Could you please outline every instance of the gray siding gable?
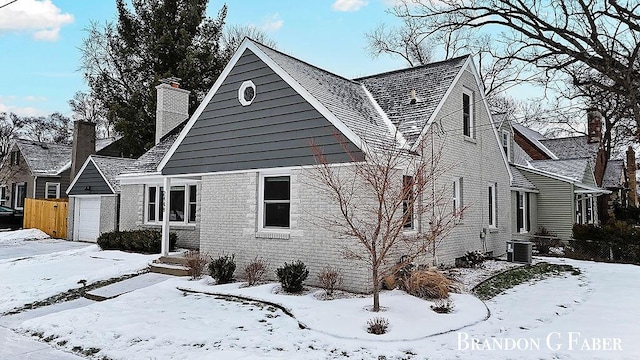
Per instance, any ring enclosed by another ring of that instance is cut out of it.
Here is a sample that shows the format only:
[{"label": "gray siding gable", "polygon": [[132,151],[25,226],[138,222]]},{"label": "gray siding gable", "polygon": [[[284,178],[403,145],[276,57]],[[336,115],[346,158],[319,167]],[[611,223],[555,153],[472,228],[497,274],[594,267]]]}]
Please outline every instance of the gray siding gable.
[{"label": "gray siding gable", "polygon": [[[316,164],[313,154],[313,144],[319,146],[328,161],[333,163],[350,162],[351,158],[345,148],[354,154],[361,155],[357,147],[343,136],[336,127],[312,106],[272,69],[250,50],[246,49],[227,76],[163,168],[162,173],[167,175],[205,173],[279,167],[310,165]],[[250,106],[242,106],[238,100],[238,90],[242,83],[250,79],[256,85],[256,98]]]},{"label": "gray siding gable", "polygon": [[[95,195],[114,194],[92,161],[89,161],[73,186],[68,193],[68,195]],[[90,190],[85,190],[89,186]]]}]

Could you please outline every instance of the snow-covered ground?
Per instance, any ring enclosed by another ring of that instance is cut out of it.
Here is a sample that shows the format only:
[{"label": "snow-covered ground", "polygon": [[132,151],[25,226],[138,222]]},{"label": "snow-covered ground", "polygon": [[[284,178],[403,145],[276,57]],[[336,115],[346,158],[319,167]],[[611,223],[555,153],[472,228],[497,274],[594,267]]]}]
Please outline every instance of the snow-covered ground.
[{"label": "snow-covered ground", "polygon": [[[410,300],[398,291],[384,293],[381,304],[388,310],[377,314],[366,313],[363,308],[371,302],[369,298],[320,301],[310,295],[294,296],[274,294],[272,285],[241,289],[234,285],[212,286],[203,281],[171,280],[126,294],[112,300],[25,321],[20,331],[42,333],[44,337],[56,337],[50,344],[68,349],[78,346],[85,349],[94,348],[96,358],[104,356],[114,359],[233,359],[295,358],[314,359],[340,358],[375,359],[382,355],[389,359],[411,358],[456,359],[636,359],[640,357],[640,313],[638,309],[640,266],[553,259],[580,267],[582,276],[568,275],[520,285],[486,303],[493,315],[487,320],[450,333],[421,338],[431,328],[454,328],[456,316],[471,322],[481,313],[473,310],[477,303],[454,295],[457,314],[431,315],[428,302]],[[235,293],[276,302],[291,311],[298,319],[291,318],[278,308],[251,301],[232,301],[212,295],[182,292],[177,287],[221,293]],[[391,322],[388,336],[376,337],[365,332],[365,318],[384,316]],[[311,328],[301,330],[298,320]]]},{"label": "snow-covered ground", "polygon": [[84,247],[89,245],[86,243],[82,243],[50,238],[47,234],[38,229],[24,229],[13,231],[0,231],[0,261],[6,259],[12,259],[37,255]]},{"label": "snow-covered ground", "polygon": [[86,280],[87,284],[140,271],[147,267],[152,260],[158,257],[158,255],[145,255],[115,251],[101,251],[97,245],[85,245],[81,248],[31,256],[22,258],[6,259],[0,260],[0,293],[2,297],[0,304],[0,314],[14,308],[64,292],[68,290],[81,287],[80,280]]}]

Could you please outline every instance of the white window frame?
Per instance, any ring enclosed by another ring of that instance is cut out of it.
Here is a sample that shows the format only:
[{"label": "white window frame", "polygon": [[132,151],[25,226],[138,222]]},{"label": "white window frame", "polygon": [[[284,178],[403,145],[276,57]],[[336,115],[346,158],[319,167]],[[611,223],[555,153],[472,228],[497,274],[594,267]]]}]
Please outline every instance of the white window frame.
[{"label": "white window frame", "polygon": [[[289,177],[289,185],[290,189],[289,196],[289,204],[291,204],[291,191],[292,181],[290,172],[265,172],[259,174],[258,195],[259,200],[258,203],[258,227],[259,231],[272,232],[276,232],[289,233],[291,229],[291,205],[289,211],[289,228],[279,227],[265,227],[264,222],[264,207],[265,209],[264,190],[265,178],[274,177],[282,177],[286,176]],[[283,201],[277,201],[280,202],[285,202]]]},{"label": "white window frame", "polygon": [[[475,110],[474,103],[474,94],[471,90],[465,89],[462,92],[463,96],[462,97],[462,103],[463,111],[462,110],[463,117],[463,135],[468,138],[475,139],[475,123],[474,108]],[[464,128],[464,95],[467,95],[469,98],[469,135],[464,134],[466,128]]]},{"label": "white window frame", "polygon": [[[523,191],[518,191],[519,202],[518,200],[519,205],[522,209],[521,215],[522,227],[518,229],[518,233],[525,234],[529,232],[527,221],[528,215],[527,211],[528,207],[527,198],[526,193]],[[516,209],[520,211],[520,208]]]},{"label": "white window frame", "polygon": [[50,199],[49,194],[49,188],[51,187],[55,187],[56,190],[55,193],[56,194],[54,198],[51,199],[55,199],[60,198],[60,183],[46,182],[45,185],[45,199]]},{"label": "white window frame", "polygon": [[6,185],[1,185],[0,188],[0,204],[4,205],[7,201],[7,194],[8,186]]},{"label": "white window frame", "polygon": [[[162,195],[164,189],[162,185],[144,185],[144,223],[147,224],[158,225],[162,224],[162,220],[160,220],[160,204],[164,202]],[[181,225],[195,225],[194,221],[189,221],[190,210],[189,195],[192,186],[196,186],[196,195],[197,193],[197,187],[195,183],[188,183],[184,184],[177,184],[172,186],[172,188],[179,187],[184,187],[185,196],[184,199],[184,215],[182,221],[170,221],[170,224]],[[154,210],[155,220],[149,220],[149,188],[156,188],[155,195],[155,203]],[[196,197],[196,205],[197,203],[197,195]],[[197,210],[197,204],[196,206],[196,212]],[[170,195],[170,190],[169,191],[169,197]]]},{"label": "white window frame", "polygon": [[498,221],[497,220],[497,183],[489,183],[488,188],[488,193],[489,197],[488,202],[488,207],[489,219],[488,226],[492,229],[496,229]]},{"label": "white window frame", "polygon": [[511,133],[507,130],[503,130],[502,133],[502,146],[505,152],[506,157],[510,162],[511,146]]},{"label": "white window frame", "polygon": [[16,183],[15,186],[15,192],[13,195],[14,199],[12,199],[13,201],[13,208],[17,210],[23,210],[24,208],[24,204],[23,202],[23,206],[19,207],[17,206],[19,197],[18,194],[18,187],[20,186],[24,186],[25,190],[24,188],[25,200],[26,198],[27,184],[26,182],[22,182],[20,183]]},{"label": "white window frame", "polygon": [[453,212],[454,216],[459,217],[461,220],[462,216],[461,211],[463,207],[463,188],[462,190],[463,182],[463,177],[457,177],[453,179],[452,198]]}]

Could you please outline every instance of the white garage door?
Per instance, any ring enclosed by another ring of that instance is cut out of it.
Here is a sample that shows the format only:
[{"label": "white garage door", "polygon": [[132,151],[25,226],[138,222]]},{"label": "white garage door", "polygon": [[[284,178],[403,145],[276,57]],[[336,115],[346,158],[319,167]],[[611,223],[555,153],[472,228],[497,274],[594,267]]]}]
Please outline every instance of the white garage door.
[{"label": "white garage door", "polygon": [[100,216],[100,207],[101,199],[98,195],[97,197],[76,197],[74,204],[74,221],[73,225],[74,229],[74,240],[81,241],[88,241],[95,242],[100,233],[99,234]]}]

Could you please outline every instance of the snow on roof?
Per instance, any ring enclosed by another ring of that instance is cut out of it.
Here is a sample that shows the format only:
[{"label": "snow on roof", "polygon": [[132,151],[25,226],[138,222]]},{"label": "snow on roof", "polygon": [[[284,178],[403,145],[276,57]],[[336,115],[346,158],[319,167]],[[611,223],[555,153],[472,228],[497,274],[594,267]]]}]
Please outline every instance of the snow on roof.
[{"label": "snow on roof", "polygon": [[157,172],[157,168],[160,163],[180,134],[180,131],[172,131],[170,134],[164,138],[157,144],[125,168],[127,169],[122,173],[133,174],[153,173]]},{"label": "snow on roof", "polygon": [[[468,55],[433,63],[422,66],[378,74],[356,79],[354,80],[363,84],[368,90],[393,123],[411,144],[415,142],[431,117],[457,75],[469,57]],[[413,90],[418,100],[412,103],[410,96]]]},{"label": "snow on roof", "polygon": [[589,162],[589,158],[579,158],[577,159],[551,160],[534,160],[530,162],[530,166],[537,169],[566,177],[578,182],[582,182]]},{"label": "snow on roof", "polygon": [[609,160],[606,167],[604,174],[603,180],[602,187],[607,188],[624,188],[624,160]]},{"label": "snow on roof", "polygon": [[592,165],[594,165],[599,147],[599,143],[595,142],[589,144],[587,136],[575,136],[573,137],[569,137],[550,139],[541,139],[540,142],[550,150],[555,155],[560,159],[585,158],[589,158]]},{"label": "snow on roof", "polygon": [[515,164],[528,166],[529,162],[533,160],[518,144],[514,142],[513,150],[514,162]]},{"label": "snow on roof", "polygon": [[104,176],[106,180],[116,192],[120,192],[120,186],[119,181],[116,180],[117,176],[126,171],[127,167],[131,166],[137,159],[111,157],[95,155],[92,155],[91,157],[97,168],[101,171]]},{"label": "snow on roof", "polygon": [[389,131],[389,127],[382,116],[377,110],[360,83],[347,79],[324,70],[256,42],[253,43],[286,72],[336,117],[360,138],[370,145],[383,144],[389,144],[394,142],[394,134]]},{"label": "snow on roof", "polygon": [[513,128],[541,151],[545,153],[548,156],[553,159],[557,159],[557,156],[540,141],[547,139],[543,135],[536,131],[522,125],[516,123],[512,123]]},{"label": "snow on roof", "polygon": [[513,178],[511,185],[513,187],[533,190],[537,190],[538,188],[525,177],[515,166],[511,165],[511,170]]}]

